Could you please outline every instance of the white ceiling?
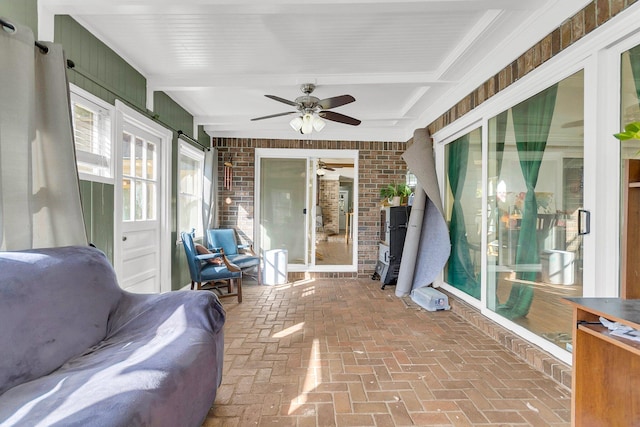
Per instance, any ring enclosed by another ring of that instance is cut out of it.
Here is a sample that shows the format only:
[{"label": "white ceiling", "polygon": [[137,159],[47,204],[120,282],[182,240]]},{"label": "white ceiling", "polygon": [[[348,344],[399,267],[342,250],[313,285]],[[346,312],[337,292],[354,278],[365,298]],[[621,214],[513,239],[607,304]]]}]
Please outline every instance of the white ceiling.
[{"label": "white ceiling", "polygon": [[416,128],[424,127],[587,4],[588,0],[266,0],[39,0],[39,35],[42,40],[51,39],[53,14],[69,14],[114,50],[147,78],[148,92],[163,91],[194,116],[196,125],[202,125],[211,136],[297,139],[301,137],[287,125],[293,115],[255,121],[250,118],[291,111],[292,107],[265,97],[267,93],[290,100],[302,95],[299,85],[310,82],[318,86],[313,94],[321,99],[346,94],[354,95],[356,102],[332,110],[362,120],[358,127],[333,122],[307,139],[407,141]]}]

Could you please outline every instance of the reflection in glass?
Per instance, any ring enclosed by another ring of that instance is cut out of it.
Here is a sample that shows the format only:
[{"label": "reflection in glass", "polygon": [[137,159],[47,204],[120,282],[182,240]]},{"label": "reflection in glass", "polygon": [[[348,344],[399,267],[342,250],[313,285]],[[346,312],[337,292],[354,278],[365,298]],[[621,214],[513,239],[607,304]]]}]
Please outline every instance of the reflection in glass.
[{"label": "reflection in glass", "polygon": [[318,159],[318,167],[315,172],[317,191],[317,198],[315,224],[315,265],[351,265],[353,261],[353,237],[356,233],[352,226],[353,222],[353,164],[351,159]]},{"label": "reflection in glass", "polygon": [[446,213],[449,224],[451,243],[451,254],[446,266],[445,275],[447,283],[478,299],[480,298],[480,265],[482,196],[481,133],[479,128],[451,142],[445,148],[445,160],[447,167],[446,181],[447,192],[445,196]]}]

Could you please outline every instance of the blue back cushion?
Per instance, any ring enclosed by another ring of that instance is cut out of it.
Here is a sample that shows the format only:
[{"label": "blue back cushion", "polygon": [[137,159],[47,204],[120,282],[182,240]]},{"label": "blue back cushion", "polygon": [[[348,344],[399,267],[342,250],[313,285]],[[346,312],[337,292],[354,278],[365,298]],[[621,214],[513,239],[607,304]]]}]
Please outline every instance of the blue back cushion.
[{"label": "blue back cushion", "polygon": [[209,249],[220,248],[220,246],[223,250],[225,255],[234,255],[238,253],[237,244],[235,237],[235,230],[231,229],[207,229],[208,237],[208,241]]}]

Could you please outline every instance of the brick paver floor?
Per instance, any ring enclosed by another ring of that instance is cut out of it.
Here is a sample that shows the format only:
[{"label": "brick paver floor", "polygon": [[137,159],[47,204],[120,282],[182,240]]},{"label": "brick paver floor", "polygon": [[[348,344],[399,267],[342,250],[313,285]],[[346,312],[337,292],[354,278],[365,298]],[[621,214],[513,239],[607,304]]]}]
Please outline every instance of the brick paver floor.
[{"label": "brick paver floor", "polygon": [[278,286],[260,286],[248,281],[243,287],[243,301],[240,305],[235,298],[222,299],[226,310],[224,376],[213,406],[203,426],[493,426],[570,426],[570,391],[527,364],[451,311],[429,312],[418,307],[407,298],[396,298],[393,285],[380,290],[380,283],[367,279],[317,279]]}]

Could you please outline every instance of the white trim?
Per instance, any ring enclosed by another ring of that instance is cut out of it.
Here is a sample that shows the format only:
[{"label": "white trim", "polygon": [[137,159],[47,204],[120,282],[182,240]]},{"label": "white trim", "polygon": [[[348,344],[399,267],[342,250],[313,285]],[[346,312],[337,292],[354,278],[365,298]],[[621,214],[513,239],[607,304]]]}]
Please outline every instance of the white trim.
[{"label": "white trim", "polygon": [[[171,168],[171,158],[173,139],[172,132],[148,118],[119,100],[115,101],[116,114],[115,127],[116,132],[124,128],[125,123],[130,123],[152,134],[161,140],[160,157],[160,168],[159,215],[158,219],[160,228],[160,254],[159,258],[160,270],[159,274],[160,280],[160,292],[170,292],[172,288],[171,279],[171,229],[170,225],[171,213],[171,188],[170,181],[172,177]],[[118,276],[121,272],[122,260],[122,246],[120,236],[122,235],[121,222],[118,218],[118,213],[122,211],[122,182],[121,178],[122,174],[120,159],[122,155],[121,150],[121,144],[115,143],[115,150],[114,155],[116,167],[116,182],[114,194],[114,267]]]}]

